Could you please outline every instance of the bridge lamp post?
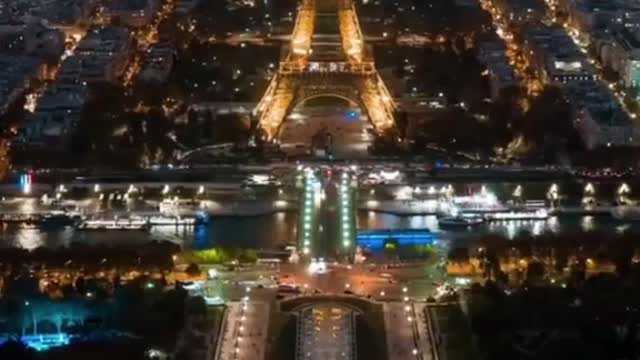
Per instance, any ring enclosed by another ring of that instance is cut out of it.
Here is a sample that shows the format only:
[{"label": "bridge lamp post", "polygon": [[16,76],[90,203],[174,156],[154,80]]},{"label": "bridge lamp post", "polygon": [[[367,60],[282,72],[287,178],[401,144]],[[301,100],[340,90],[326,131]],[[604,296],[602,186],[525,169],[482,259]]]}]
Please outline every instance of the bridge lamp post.
[{"label": "bridge lamp post", "polygon": [[512,195],[514,200],[514,202],[520,203],[522,201],[523,191],[523,190],[521,185],[517,185]]},{"label": "bridge lamp post", "polygon": [[622,204],[626,204],[629,200],[628,196],[629,196],[630,192],[631,192],[629,187],[626,183],[622,183],[617,190],[617,194],[618,200],[617,198],[618,203]]},{"label": "bridge lamp post", "polygon": [[313,189],[314,183],[313,175],[308,171],[305,175],[305,189],[304,191],[305,195],[303,203],[304,214],[303,221],[303,227],[302,246],[304,255],[308,255],[310,252],[310,248],[312,217],[312,209],[314,198],[312,193]]},{"label": "bridge lamp post", "polygon": [[547,198],[550,202],[552,207],[553,207],[557,206],[559,199],[560,198],[558,185],[554,183],[555,184],[552,184],[547,192]]},{"label": "bridge lamp post", "polygon": [[342,226],[342,244],[344,249],[347,249],[351,246],[352,234],[349,214],[350,210],[351,200],[349,182],[350,184],[350,177],[347,172],[342,173],[342,178],[340,188],[341,205],[340,209]]},{"label": "bridge lamp post", "polygon": [[593,184],[591,183],[587,183],[584,189],[584,192],[582,202],[583,205],[589,205],[593,203],[594,202],[595,194],[595,188]]}]

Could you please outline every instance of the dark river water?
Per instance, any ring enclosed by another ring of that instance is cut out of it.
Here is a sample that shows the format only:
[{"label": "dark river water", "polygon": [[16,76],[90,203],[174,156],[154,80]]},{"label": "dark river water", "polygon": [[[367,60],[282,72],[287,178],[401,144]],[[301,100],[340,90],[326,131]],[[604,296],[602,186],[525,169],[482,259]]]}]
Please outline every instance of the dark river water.
[{"label": "dark river water", "polygon": [[[17,225],[0,225],[0,246],[7,247],[12,246],[30,249],[41,247],[61,247],[76,242],[117,246],[121,244],[142,243],[152,240],[172,241],[186,248],[202,249],[220,245],[262,249],[277,249],[289,244],[296,244],[297,212],[279,212],[267,215],[237,217],[221,216],[211,216],[209,225],[197,227],[153,227],[150,232],[81,232],[69,227],[57,230],[45,230]],[[524,230],[534,235],[549,232],[562,234],[589,231],[600,231],[611,235],[627,231],[640,234],[640,222],[621,223],[608,216],[592,216],[564,215],[536,221],[508,221],[483,225],[470,231],[444,231],[439,229],[436,217],[427,215],[403,216],[365,211],[359,211],[357,215],[358,229],[429,229],[440,239],[465,242],[487,233],[499,233],[511,238]],[[564,206],[580,203],[586,182],[573,179],[558,183]],[[610,203],[622,182],[616,181],[593,183],[598,202]],[[525,184],[523,198],[534,199],[543,199],[552,182],[534,182]],[[503,201],[508,200],[518,183],[489,183],[485,186]],[[455,193],[459,195],[477,193],[484,183],[454,183]],[[383,191],[377,191],[375,196],[383,199],[392,197],[403,188],[388,187]],[[431,186],[437,189],[447,184],[441,183],[421,184],[422,197]],[[640,182],[629,184],[632,196],[640,191]],[[368,190],[364,188],[359,196],[370,196]]]},{"label": "dark river water", "polygon": [[[297,214],[292,212],[280,212],[268,215],[244,217],[212,217],[209,224],[205,226],[184,228],[172,226],[152,228],[149,233],[137,232],[87,232],[77,231],[70,227],[54,231],[11,225],[0,229],[0,245],[20,247],[30,249],[43,246],[50,247],[66,246],[73,242],[81,242],[91,244],[103,244],[115,246],[121,244],[142,243],[152,240],[172,241],[186,248],[202,249],[220,245],[264,249],[276,249],[296,242]],[[536,235],[547,231],[555,233],[572,233],[586,231],[599,231],[612,234],[630,231],[640,234],[640,222],[630,223],[621,223],[608,216],[584,216],[568,215],[533,221],[510,221],[486,224],[469,231],[448,231],[440,230],[435,216],[402,216],[364,211],[358,211],[358,229],[388,229],[427,228],[436,234],[436,238],[465,242],[487,233],[499,233],[511,238],[523,231]]]}]

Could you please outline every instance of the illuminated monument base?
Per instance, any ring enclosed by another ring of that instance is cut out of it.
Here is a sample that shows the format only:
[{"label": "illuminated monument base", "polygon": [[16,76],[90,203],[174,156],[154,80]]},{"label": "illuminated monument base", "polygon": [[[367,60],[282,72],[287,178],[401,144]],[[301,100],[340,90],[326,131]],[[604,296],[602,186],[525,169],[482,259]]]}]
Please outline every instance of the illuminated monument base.
[{"label": "illuminated monument base", "polygon": [[[64,346],[69,345],[71,338],[72,337],[65,333],[61,333],[59,334],[51,334],[33,335],[29,335],[23,336],[18,339],[28,347],[33,349],[39,352],[42,351],[46,351],[52,348]],[[6,342],[10,340],[9,338],[0,338],[0,347]]]},{"label": "illuminated monument base", "polygon": [[395,230],[384,229],[380,230],[367,230],[359,231],[356,239],[359,246],[367,248],[376,249],[383,248],[387,242],[395,241],[399,246],[424,245],[431,245],[434,241],[433,234],[427,229],[407,229]]}]

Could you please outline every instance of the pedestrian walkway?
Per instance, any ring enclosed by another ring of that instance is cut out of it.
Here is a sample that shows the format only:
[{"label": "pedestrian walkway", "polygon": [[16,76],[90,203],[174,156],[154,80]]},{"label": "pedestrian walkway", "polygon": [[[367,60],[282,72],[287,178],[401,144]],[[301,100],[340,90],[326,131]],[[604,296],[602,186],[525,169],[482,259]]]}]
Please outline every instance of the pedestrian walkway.
[{"label": "pedestrian walkway", "polygon": [[424,311],[425,305],[421,303],[416,304],[412,304],[408,302],[389,302],[383,304],[385,326],[385,330],[387,335],[388,355],[388,359],[401,360],[434,360],[433,356],[428,328],[428,320],[424,315]]},{"label": "pedestrian walkway", "polygon": [[319,304],[308,308],[302,311],[299,316],[297,331],[297,344],[296,359],[303,360],[323,360],[330,359],[351,360],[355,358],[356,349],[355,346],[355,315],[352,310],[345,307],[328,304]]},{"label": "pedestrian walkway", "polygon": [[215,360],[263,360],[265,356],[266,344],[270,311],[270,307],[267,303],[261,302],[243,302],[228,303],[227,315],[222,326],[222,335],[215,358]]}]

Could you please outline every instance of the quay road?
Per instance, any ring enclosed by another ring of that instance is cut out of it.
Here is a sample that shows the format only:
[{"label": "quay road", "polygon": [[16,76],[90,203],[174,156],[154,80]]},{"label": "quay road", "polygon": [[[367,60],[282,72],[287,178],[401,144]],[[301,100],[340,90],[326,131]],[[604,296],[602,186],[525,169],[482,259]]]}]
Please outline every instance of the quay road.
[{"label": "quay road", "polygon": [[[589,174],[579,169],[551,166],[475,165],[453,163],[436,165],[431,161],[417,161],[388,158],[370,157],[353,160],[328,160],[320,158],[303,157],[286,161],[278,160],[262,163],[251,163],[242,159],[214,164],[165,166],[146,169],[126,171],[98,171],[91,169],[70,170],[56,169],[30,170],[35,183],[55,185],[74,182],[79,184],[110,183],[169,183],[173,182],[186,183],[211,182],[241,182],[250,176],[258,174],[271,175],[278,178],[294,173],[302,167],[328,168],[333,167],[348,167],[355,166],[359,172],[371,172],[383,170],[393,171],[398,170],[405,174],[407,179],[414,177],[463,178],[463,179],[480,177],[488,181],[492,179],[529,179],[545,178],[549,180]],[[16,169],[7,177],[6,184],[16,184],[20,175],[26,173],[28,169]],[[613,177],[620,178],[626,174],[609,174]]]},{"label": "quay road", "polygon": [[426,308],[426,304],[422,302],[413,303],[408,301],[406,302],[387,302],[383,304],[385,327],[385,331],[387,335],[387,342],[388,358],[396,360],[434,360],[434,350],[429,328],[431,326],[427,317]]},{"label": "quay road", "polygon": [[445,279],[444,269],[439,258],[425,262],[408,264],[402,264],[396,267],[391,267],[381,264],[370,264],[350,265],[329,263],[326,272],[320,273],[310,273],[306,264],[285,264],[274,266],[256,266],[234,271],[227,271],[220,269],[216,279],[207,281],[207,286],[220,295],[225,301],[241,301],[246,294],[246,287],[251,288],[251,298],[259,301],[270,302],[276,298],[276,282],[299,287],[301,295],[317,293],[326,294],[348,294],[365,297],[381,301],[403,301],[405,297],[418,301],[423,301],[432,294],[435,287]]},{"label": "quay road", "polygon": [[[266,329],[270,308],[265,304],[272,304],[278,294],[276,279],[280,283],[300,286],[301,294],[292,296],[323,294],[338,294],[368,298],[382,303],[387,339],[388,358],[395,360],[413,359],[434,360],[430,329],[430,322],[425,311],[425,299],[433,293],[436,280],[434,264],[420,263],[394,268],[386,268],[382,265],[360,265],[330,264],[326,273],[312,274],[301,264],[284,264],[277,266],[269,266],[253,267],[238,271],[220,271],[216,280],[220,285],[223,298],[232,300],[224,323],[222,339],[216,359],[259,359],[264,354],[263,345],[253,345],[267,340],[262,329]],[[250,329],[249,324],[263,324],[263,328],[253,328],[252,332],[241,335],[244,346],[239,347],[241,355],[234,355],[242,315],[240,311],[245,296],[251,296],[248,305],[260,310],[245,312],[244,329]],[[307,341],[307,349],[320,346],[324,349],[306,350],[317,358],[324,352],[338,351],[334,346],[326,346],[329,342],[321,336],[314,336],[314,327],[309,323],[309,337],[299,341]],[[351,328],[342,321],[340,326],[335,327],[327,322],[327,311],[320,311],[324,314],[313,314],[316,319],[313,323],[322,328],[327,326],[342,331],[349,332]],[[347,352],[350,348],[350,342],[340,342],[340,348]],[[344,335],[336,334],[341,339],[345,339]]]},{"label": "quay road", "polygon": [[[245,185],[253,185],[290,186],[295,184],[297,176],[304,167],[324,170],[331,169],[348,168],[357,173],[360,183],[372,177],[386,177],[376,183],[391,185],[417,185],[433,182],[511,182],[579,180],[588,174],[577,169],[553,167],[533,167],[515,166],[442,164],[435,169],[432,162],[416,162],[393,159],[366,158],[355,161],[330,161],[319,159],[303,159],[299,161],[282,161],[260,164],[240,164],[236,163],[195,166],[176,166],[124,172],[102,172],[87,170],[30,170],[33,194],[52,193],[60,184],[71,190],[75,188],[91,190],[97,183],[106,191],[125,191],[132,186],[141,189],[160,189],[167,185],[173,188],[178,187],[196,189],[200,188],[238,191]],[[20,177],[28,172],[15,170],[0,185],[0,192],[4,194],[20,192]],[[621,173],[600,177],[600,181],[628,181],[633,184],[634,174]]]},{"label": "quay road", "polygon": [[269,322],[270,307],[268,303],[247,300],[245,301],[228,303],[226,313],[223,321],[221,334],[218,340],[216,352],[214,360],[263,360],[265,356],[265,352],[267,344],[267,337]]}]

